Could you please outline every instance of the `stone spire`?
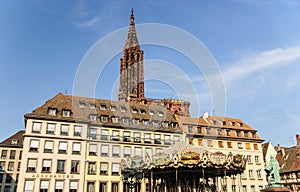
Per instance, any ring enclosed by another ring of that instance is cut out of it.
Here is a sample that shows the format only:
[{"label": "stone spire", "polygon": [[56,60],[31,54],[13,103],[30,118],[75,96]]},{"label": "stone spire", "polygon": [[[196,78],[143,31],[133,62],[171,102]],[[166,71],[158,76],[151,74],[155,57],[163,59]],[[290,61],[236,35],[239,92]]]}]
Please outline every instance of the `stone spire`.
[{"label": "stone spire", "polygon": [[132,9],[130,19],[130,23],[128,31],[128,35],[126,41],[124,49],[130,49],[128,48],[139,46],[137,35],[135,27],[134,18],[134,12],[132,7]]}]

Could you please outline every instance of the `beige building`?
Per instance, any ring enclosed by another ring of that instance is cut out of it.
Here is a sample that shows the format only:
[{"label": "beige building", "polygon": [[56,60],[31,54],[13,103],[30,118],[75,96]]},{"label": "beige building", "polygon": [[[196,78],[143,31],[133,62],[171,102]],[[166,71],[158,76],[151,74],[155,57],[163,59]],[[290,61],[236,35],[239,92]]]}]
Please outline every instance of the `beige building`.
[{"label": "beige building", "polygon": [[19,180],[19,176],[22,158],[23,137],[24,131],[19,131],[13,135],[0,143],[0,152],[1,156],[0,163],[0,192],[9,192],[16,191],[17,189],[17,185]]}]

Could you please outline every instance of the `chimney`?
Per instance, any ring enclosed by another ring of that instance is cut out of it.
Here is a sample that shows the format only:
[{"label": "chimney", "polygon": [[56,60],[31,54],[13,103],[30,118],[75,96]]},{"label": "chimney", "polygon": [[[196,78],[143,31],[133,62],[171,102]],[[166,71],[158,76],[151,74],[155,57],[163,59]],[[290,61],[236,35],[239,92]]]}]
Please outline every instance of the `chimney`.
[{"label": "chimney", "polygon": [[299,146],[300,144],[300,135],[298,134],[296,134],[296,145]]}]

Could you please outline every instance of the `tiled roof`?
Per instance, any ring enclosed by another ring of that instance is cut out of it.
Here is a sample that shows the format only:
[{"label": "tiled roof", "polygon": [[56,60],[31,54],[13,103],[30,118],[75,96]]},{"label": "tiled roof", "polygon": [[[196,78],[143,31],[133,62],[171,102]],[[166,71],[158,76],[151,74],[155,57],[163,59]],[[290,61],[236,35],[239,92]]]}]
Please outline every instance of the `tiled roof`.
[{"label": "tiled roof", "polygon": [[276,158],[279,164],[281,173],[289,172],[300,171],[300,146],[294,146],[296,147],[286,148],[281,147],[281,148],[278,152]]},{"label": "tiled roof", "polygon": [[13,135],[6,139],[0,143],[0,146],[5,147],[18,147],[22,148],[23,144],[23,136],[25,132],[24,130],[21,130],[19,131]]}]

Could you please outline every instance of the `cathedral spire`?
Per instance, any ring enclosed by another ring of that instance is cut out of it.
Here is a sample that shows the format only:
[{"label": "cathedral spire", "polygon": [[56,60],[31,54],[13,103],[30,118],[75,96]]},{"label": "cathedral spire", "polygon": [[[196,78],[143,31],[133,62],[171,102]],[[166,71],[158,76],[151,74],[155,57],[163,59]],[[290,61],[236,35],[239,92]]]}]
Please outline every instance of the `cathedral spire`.
[{"label": "cathedral spire", "polygon": [[135,27],[134,18],[134,11],[132,7],[130,19],[130,23],[128,31],[128,33],[124,49],[127,49],[132,48],[138,46],[139,49],[139,45],[136,31]]}]

